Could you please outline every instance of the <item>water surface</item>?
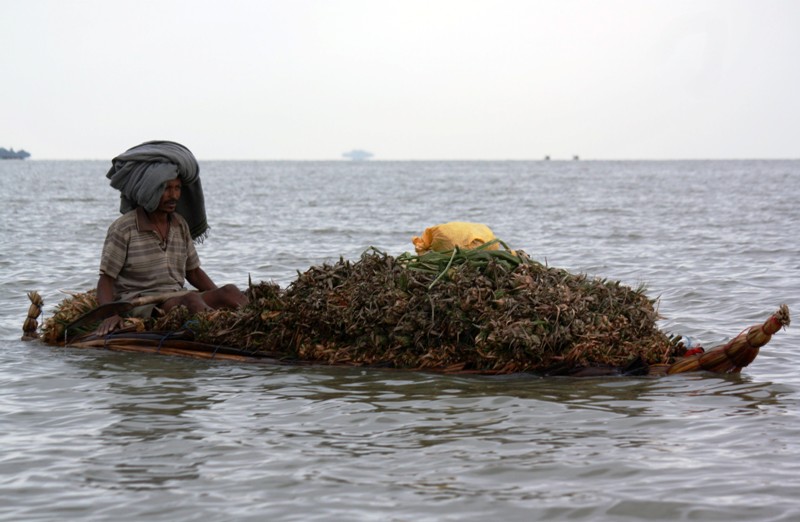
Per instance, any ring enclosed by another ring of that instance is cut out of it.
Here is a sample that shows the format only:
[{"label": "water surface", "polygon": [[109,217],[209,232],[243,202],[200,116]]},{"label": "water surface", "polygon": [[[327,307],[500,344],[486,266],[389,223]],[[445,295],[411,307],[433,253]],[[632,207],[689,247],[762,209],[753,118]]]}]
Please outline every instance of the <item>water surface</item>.
[{"label": "water surface", "polygon": [[[0,520],[395,520],[400,521],[485,520],[797,520],[800,516],[798,335],[794,326],[778,334],[741,376],[696,374],[657,379],[607,378],[457,377],[385,370],[234,364],[50,347],[19,341],[30,289],[43,293],[46,316],[65,294],[94,287],[105,228],[118,214],[118,196],[105,180],[107,162],[0,162],[0,507]],[[543,162],[200,162],[212,235],[198,250],[206,270],[218,283],[272,280],[284,286],[309,266],[358,256],[371,245],[394,255],[413,249],[410,238],[431,225],[452,220],[483,221],[504,241],[551,265],[647,287],[649,295],[660,297],[663,329],[711,347],[766,319],[782,302],[798,311],[800,249],[794,236],[800,222],[800,161]]]}]

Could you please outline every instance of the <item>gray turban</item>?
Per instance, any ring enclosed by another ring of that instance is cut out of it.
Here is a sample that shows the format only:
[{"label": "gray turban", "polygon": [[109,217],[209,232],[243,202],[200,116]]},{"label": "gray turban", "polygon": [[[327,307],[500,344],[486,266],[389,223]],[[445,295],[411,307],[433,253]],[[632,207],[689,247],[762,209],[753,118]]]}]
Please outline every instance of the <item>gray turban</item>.
[{"label": "gray turban", "polygon": [[149,141],[136,146],[119,155],[112,160],[112,166],[107,175],[111,186],[120,191],[121,202],[120,210],[124,214],[140,205],[149,213],[157,209],[167,182],[180,176],[182,184],[181,194],[176,210],[188,223],[193,240],[202,239],[208,230],[203,193],[199,175],[199,166],[196,159],[189,149],[177,143],[169,141]]}]

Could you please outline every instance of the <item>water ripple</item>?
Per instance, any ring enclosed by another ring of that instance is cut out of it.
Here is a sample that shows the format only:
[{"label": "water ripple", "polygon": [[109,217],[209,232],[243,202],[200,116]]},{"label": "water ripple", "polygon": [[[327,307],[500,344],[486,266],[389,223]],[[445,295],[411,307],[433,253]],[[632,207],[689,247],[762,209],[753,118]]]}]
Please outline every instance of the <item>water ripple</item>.
[{"label": "water ripple", "polygon": [[[343,520],[623,520],[792,520],[800,510],[798,394],[798,335],[793,328],[780,332],[742,376],[682,375],[659,379],[543,379],[530,376],[456,377],[392,371],[313,367],[253,366],[47,347],[18,341],[29,289],[43,292],[47,315],[66,293],[93,287],[105,228],[118,209],[117,195],[105,183],[105,162],[0,162],[0,212],[18,227],[0,236],[0,418],[2,422],[0,464],[0,518],[11,520]],[[369,245],[397,254],[411,249],[410,238],[432,224],[456,219],[487,222],[503,240],[552,265],[646,287],[660,299],[661,326],[710,347],[763,320],[783,302],[797,309],[799,248],[785,233],[800,226],[799,162],[212,162],[202,165],[212,234],[199,249],[206,269],[219,282],[273,280],[284,286],[311,264],[358,257]]]}]

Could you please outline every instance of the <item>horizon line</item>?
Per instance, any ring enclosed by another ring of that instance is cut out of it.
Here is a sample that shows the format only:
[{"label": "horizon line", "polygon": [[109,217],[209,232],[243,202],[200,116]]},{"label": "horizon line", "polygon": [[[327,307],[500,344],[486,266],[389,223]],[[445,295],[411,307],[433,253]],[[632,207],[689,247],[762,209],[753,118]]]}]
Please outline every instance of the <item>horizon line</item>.
[{"label": "horizon line", "polygon": [[[196,158],[200,161],[229,161],[297,162],[331,162],[354,163],[396,162],[544,162],[560,162],[577,163],[584,162],[643,161],[663,162],[670,161],[793,161],[800,160],[800,156],[796,157],[741,157],[669,158],[584,158],[552,157],[546,158],[433,158],[428,159],[400,158],[374,158],[359,160],[355,160],[344,158],[319,158],[315,159],[285,158]],[[23,162],[50,161],[111,161],[111,158],[35,158],[16,159]],[[12,163],[15,159],[9,159]]]}]

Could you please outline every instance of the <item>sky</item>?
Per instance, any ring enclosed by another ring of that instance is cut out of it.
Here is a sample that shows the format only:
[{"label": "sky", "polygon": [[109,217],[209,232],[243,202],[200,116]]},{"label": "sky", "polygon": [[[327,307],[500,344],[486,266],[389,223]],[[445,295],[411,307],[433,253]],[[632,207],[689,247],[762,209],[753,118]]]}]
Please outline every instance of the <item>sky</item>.
[{"label": "sky", "polygon": [[779,0],[0,0],[0,147],[28,150],[35,159],[109,159],[133,146],[152,139],[174,140],[188,146],[200,160],[329,160],[355,148],[373,152],[375,160],[488,160],[571,159],[733,159],[800,158],[800,0]]}]

